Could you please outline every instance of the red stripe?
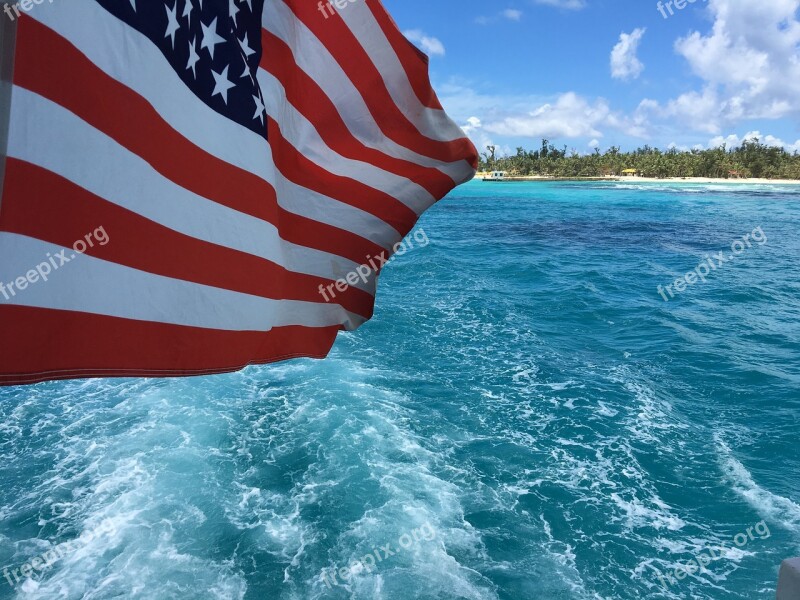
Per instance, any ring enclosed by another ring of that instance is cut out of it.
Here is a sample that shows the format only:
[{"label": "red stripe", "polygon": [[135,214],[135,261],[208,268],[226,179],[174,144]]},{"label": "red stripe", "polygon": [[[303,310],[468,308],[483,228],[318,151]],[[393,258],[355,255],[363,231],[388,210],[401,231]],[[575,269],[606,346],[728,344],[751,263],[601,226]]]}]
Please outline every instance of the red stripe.
[{"label": "red stripe", "polygon": [[392,157],[362,143],[351,133],[334,104],[315,81],[298,66],[290,48],[287,44],[267,30],[262,30],[262,44],[270,50],[263,53],[260,66],[280,81],[284,88],[288,102],[312,124],[327,146],[344,157],[369,163],[381,169],[417,183],[425,189],[437,200],[442,198],[456,185],[452,178],[435,168],[422,166],[411,161]]},{"label": "red stripe", "polygon": [[101,71],[64,38],[32,19],[25,17],[20,20],[18,36],[14,83],[58,103],[145,160],[164,176],[186,189],[233,209],[269,222],[278,227],[282,238],[293,243],[342,256],[360,264],[365,262],[366,256],[382,252],[379,246],[355,234],[289,212],[279,206],[272,186],[261,178],[220,160],[191,143],[169,126],[145,99]]},{"label": "red stripe", "polygon": [[[0,217],[0,230],[16,233],[68,247],[102,225],[110,240],[106,245],[90,247],[86,253],[95,257],[158,275],[277,300],[286,299],[323,303],[325,299],[318,289],[333,284],[331,280],[290,271],[268,260],[181,234],[90,193],[69,181],[35,165],[9,157],[7,164],[3,211]],[[349,286],[345,292],[335,291],[335,302],[353,313],[370,318],[373,311],[374,299],[369,293]]]},{"label": "red stripe", "polygon": [[335,339],[337,327],[314,328],[295,326],[276,328],[268,332],[232,332],[163,324],[75,312],[14,306],[0,304],[0,320],[3,324],[3,339],[0,345],[0,385],[30,384],[42,381],[91,377],[157,377],[202,375],[235,371],[252,364],[264,364],[299,357],[325,358]]},{"label": "red stripe", "polygon": [[[414,124],[399,110],[391,96],[380,73],[374,65],[369,55],[336,11],[327,19],[321,18],[317,4],[306,0],[280,0],[285,2],[298,19],[304,23],[325,46],[358,90],[378,125],[387,137],[419,154],[446,162],[456,162],[460,160],[477,161],[476,152],[470,141],[465,138],[447,142],[431,139],[419,132]],[[271,51],[267,45],[263,52]]]},{"label": "red stripe", "polygon": [[[352,179],[330,173],[303,155],[290,143],[284,138],[279,125],[274,119],[270,118],[268,122],[270,144],[273,149],[273,159],[277,167],[287,179],[298,185],[351,205],[379,218],[399,232],[405,232],[411,229],[418,218],[417,214],[404,204],[392,196]],[[399,235],[397,239],[390,240],[390,244],[399,241]]]},{"label": "red stripe", "polygon": [[430,83],[428,71],[428,57],[404,36],[392,18],[379,1],[371,0],[364,0],[401,63],[412,87],[417,97],[424,106],[434,109],[443,110],[441,105]]}]

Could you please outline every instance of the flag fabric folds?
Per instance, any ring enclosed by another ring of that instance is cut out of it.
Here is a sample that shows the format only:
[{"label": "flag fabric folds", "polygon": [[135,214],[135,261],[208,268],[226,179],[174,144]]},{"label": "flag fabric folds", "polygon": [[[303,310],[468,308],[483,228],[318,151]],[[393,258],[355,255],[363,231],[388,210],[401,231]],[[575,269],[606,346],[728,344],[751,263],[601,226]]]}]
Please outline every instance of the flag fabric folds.
[{"label": "flag fabric folds", "polygon": [[422,213],[454,187],[475,175],[476,149],[442,109],[430,85],[426,57],[406,40],[378,0],[112,0],[56,0],[0,15],[16,24],[7,147],[0,205],[0,385],[94,376],[173,376],[217,373],[295,357],[325,357],[340,329],[355,329],[372,316],[377,271]]}]

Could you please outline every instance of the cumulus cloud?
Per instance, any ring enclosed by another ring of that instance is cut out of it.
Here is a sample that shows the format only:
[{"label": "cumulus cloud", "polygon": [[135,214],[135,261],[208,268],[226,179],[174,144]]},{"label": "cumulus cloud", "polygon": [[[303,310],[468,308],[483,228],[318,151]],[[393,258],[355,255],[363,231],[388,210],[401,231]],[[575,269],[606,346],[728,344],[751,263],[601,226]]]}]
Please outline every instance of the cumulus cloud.
[{"label": "cumulus cloud", "polygon": [[646,28],[638,28],[629,34],[623,32],[620,36],[619,41],[614,47],[611,52],[610,60],[612,77],[624,80],[634,79],[638,78],[644,69],[644,64],[637,58],[637,53],[640,42],[645,33]]},{"label": "cumulus cloud", "polygon": [[735,134],[731,134],[725,137],[721,136],[717,136],[711,139],[708,144],[708,148],[717,148],[724,145],[728,148],[741,146],[746,141],[752,141],[757,139],[765,145],[784,149],[791,153],[800,152],[800,139],[793,144],[784,142],[783,140],[772,135],[763,135],[758,131],[751,131],[740,137]]},{"label": "cumulus cloud", "polygon": [[646,99],[641,102],[637,111],[642,121],[661,120],[673,125],[677,124],[677,128],[683,130],[687,129],[714,135],[720,133],[721,127],[718,121],[711,116],[716,115],[722,102],[720,95],[712,86],[706,86],[700,91],[691,91],[684,94],[663,104],[651,99]]},{"label": "cumulus cloud", "polygon": [[800,115],[800,22],[797,18],[800,0],[771,0],[767,2],[755,2],[751,0],[709,0],[709,9],[713,17],[713,27],[705,34],[695,31],[677,40],[675,51],[686,60],[692,72],[704,81],[702,90],[689,92],[669,102],[666,109],[672,115],[685,119],[689,125],[706,132],[719,134],[725,128],[747,119],[775,119]]},{"label": "cumulus cloud", "polygon": [[442,42],[438,39],[434,37],[426,35],[423,31],[416,29],[412,30],[407,30],[403,32],[406,38],[407,38],[429,56],[445,56],[445,48]]},{"label": "cumulus cloud", "polygon": [[481,120],[476,117],[469,117],[461,128],[470,139],[479,151],[482,152],[490,146],[495,146],[495,156],[507,156],[511,154],[511,148],[506,145],[499,145],[494,142],[492,138],[483,128]]},{"label": "cumulus cloud", "polygon": [[591,102],[571,91],[560,96],[552,103],[545,103],[524,114],[513,115],[485,125],[487,130],[498,135],[529,137],[575,138],[588,136],[599,137],[603,134],[597,127],[606,121],[611,111],[606,100],[600,99]]},{"label": "cumulus cloud", "polygon": [[[481,133],[498,137],[509,137],[537,139],[543,137],[554,139],[601,139],[610,130],[636,137],[647,137],[647,127],[644,111],[636,110],[631,115],[613,111],[604,98],[588,98],[571,91],[552,97],[525,95],[501,95],[482,93],[465,84],[451,81],[438,87],[440,100],[447,111],[460,123],[471,117],[479,119]],[[483,142],[475,139],[476,144]]]}]

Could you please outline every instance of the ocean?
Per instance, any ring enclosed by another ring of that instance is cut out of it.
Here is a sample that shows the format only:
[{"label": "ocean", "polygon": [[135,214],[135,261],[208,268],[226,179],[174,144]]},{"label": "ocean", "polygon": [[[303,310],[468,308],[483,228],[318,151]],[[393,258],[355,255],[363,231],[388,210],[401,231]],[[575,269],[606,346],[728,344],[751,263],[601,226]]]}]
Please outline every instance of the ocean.
[{"label": "ocean", "polygon": [[215,377],[161,380],[125,379],[48,383],[0,391],[0,598],[288,599],[772,599],[781,560],[800,554],[800,188],[776,186],[604,183],[471,183],[459,188],[424,216],[404,253],[391,261],[381,277],[375,319],[356,332],[342,334],[326,361],[298,360]]}]

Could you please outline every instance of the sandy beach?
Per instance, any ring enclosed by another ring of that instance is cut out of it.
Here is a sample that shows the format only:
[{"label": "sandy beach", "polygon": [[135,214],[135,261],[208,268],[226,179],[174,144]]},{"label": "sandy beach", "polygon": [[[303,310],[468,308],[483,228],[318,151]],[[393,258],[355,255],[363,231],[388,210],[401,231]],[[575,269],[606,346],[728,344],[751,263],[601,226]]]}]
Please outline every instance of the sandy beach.
[{"label": "sandy beach", "polygon": [[657,178],[635,177],[620,177],[612,179],[619,181],[627,181],[639,183],[682,183],[705,184],[750,184],[757,185],[761,184],[780,185],[800,185],[800,180],[792,179],[774,179],[752,178],[729,179],[719,178],[692,177],[690,178]]},{"label": "sandy beach", "polygon": [[[796,179],[741,178],[735,179],[698,177],[678,178],[653,178],[633,176],[583,177],[552,177],[537,175],[530,176],[507,176],[496,181],[510,182],[539,181],[543,182],[552,181],[583,181],[592,182],[603,181],[637,183],[651,183],[672,184],[676,183],[695,184],[768,185],[800,185],[800,180]],[[482,180],[489,177],[490,173],[476,173],[475,179]]]}]

